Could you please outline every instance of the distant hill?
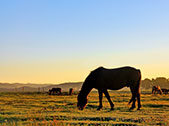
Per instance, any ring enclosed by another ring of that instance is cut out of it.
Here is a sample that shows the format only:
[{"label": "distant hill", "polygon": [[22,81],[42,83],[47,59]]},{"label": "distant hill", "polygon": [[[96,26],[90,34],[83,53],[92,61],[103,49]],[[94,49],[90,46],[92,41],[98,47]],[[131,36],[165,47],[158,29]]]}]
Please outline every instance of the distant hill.
[{"label": "distant hill", "polygon": [[[45,91],[45,92],[52,88],[58,88],[56,87],[62,88],[62,91],[68,91],[70,87],[71,89],[72,87],[75,91],[79,91],[81,88],[83,82],[66,82],[68,83],[54,84],[35,84],[27,83],[29,84],[14,83],[10,84],[12,83],[0,83],[0,92],[15,92],[13,91],[22,92],[32,92]],[[169,90],[169,79],[168,79],[164,77],[158,77],[154,79],[149,79],[147,78],[143,80],[142,81],[141,85],[141,89],[145,89],[147,90],[152,89],[152,86],[158,85],[162,88],[168,88]],[[123,90],[130,90],[127,88],[122,88],[124,89],[120,89]]]},{"label": "distant hill", "polygon": [[25,86],[35,88],[48,86],[53,84],[33,84],[29,83],[25,84],[19,83],[0,83],[0,88],[4,88],[8,89],[15,88],[19,88]]},{"label": "distant hill", "polygon": [[78,82],[72,83],[74,82],[68,82],[70,83],[66,83],[55,85],[50,85],[45,87],[45,90],[48,90],[55,87],[55,88],[59,87],[62,88],[63,91],[67,91],[71,88],[72,88],[76,91],[79,91],[81,88],[83,82]]},{"label": "distant hill", "polygon": [[67,82],[69,83],[55,84],[29,84],[13,83],[14,84],[6,83],[0,83],[0,92],[15,92],[13,91],[22,92],[29,92],[48,91],[50,89],[55,87],[55,88],[59,87],[62,88],[63,91],[68,91],[70,87],[71,89],[72,87],[75,91],[79,91],[81,88],[83,82]]}]

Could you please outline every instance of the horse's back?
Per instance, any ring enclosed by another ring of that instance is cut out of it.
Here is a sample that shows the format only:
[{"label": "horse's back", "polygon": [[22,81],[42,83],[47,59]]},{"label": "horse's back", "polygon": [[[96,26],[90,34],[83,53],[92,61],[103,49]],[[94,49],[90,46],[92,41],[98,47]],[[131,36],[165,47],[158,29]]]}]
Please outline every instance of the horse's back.
[{"label": "horse's back", "polygon": [[134,79],[140,76],[141,74],[140,70],[138,69],[136,69],[132,67],[124,67],[112,69],[108,69],[103,67],[100,67],[98,68],[92,72],[96,74],[94,75],[96,75],[100,78],[105,78],[109,79],[107,78],[120,79]]},{"label": "horse's back", "polygon": [[132,67],[124,67],[112,69],[102,68],[104,67],[100,67],[96,69],[90,73],[94,75],[93,76],[96,82],[96,85],[95,83],[96,88],[105,88],[112,89],[116,90],[126,86],[129,86],[130,84],[135,82],[139,80],[141,76],[141,74],[140,70],[136,69]]},{"label": "horse's back", "polygon": [[61,91],[61,88],[52,88],[53,91]]}]

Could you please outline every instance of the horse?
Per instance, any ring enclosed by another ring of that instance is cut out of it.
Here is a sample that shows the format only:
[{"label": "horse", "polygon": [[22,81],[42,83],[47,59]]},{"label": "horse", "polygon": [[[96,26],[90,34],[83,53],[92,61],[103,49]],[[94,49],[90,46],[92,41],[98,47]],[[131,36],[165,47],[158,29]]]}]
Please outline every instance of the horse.
[{"label": "horse", "polygon": [[169,90],[169,89],[162,88],[164,89],[161,89],[164,94],[168,94]]},{"label": "horse", "polygon": [[111,110],[114,110],[114,105],[110,98],[108,91],[107,91],[108,89],[113,90],[117,90],[127,86],[128,88],[129,86],[132,94],[132,96],[128,104],[130,104],[132,101],[132,105],[130,109],[131,110],[135,108],[136,97],[138,102],[138,108],[136,109],[140,110],[141,106],[140,97],[140,93],[141,75],[141,71],[138,69],[131,67],[127,66],[129,67],[123,67],[112,69],[108,69],[103,67],[99,67],[91,72],[87,77],[84,82],[81,89],[80,93],[78,94],[77,101],[78,99],[77,108],[78,106],[79,110],[83,110],[85,107],[87,103],[87,97],[90,92],[93,88],[97,89],[99,94],[99,105],[97,109],[98,110],[99,110],[103,107],[102,102],[103,93],[104,93],[107,99],[110,104],[111,108]]},{"label": "horse", "polygon": [[161,96],[163,93],[160,87],[161,86],[153,86],[152,89],[152,94],[158,93],[157,94],[159,93]]},{"label": "horse", "polygon": [[73,93],[73,88],[70,88],[69,91],[69,95],[72,95]]},{"label": "horse", "polygon": [[59,94],[60,96],[61,92],[61,88],[53,88],[49,90],[49,95],[54,94]]}]

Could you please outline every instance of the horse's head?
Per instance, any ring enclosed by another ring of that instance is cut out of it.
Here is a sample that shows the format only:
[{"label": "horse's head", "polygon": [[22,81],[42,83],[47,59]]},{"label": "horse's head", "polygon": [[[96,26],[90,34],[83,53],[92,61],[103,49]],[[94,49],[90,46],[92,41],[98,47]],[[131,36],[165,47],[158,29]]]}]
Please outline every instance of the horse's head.
[{"label": "horse's head", "polygon": [[88,100],[87,101],[87,97],[83,97],[80,93],[78,96],[78,100],[77,98],[78,101],[77,106],[79,110],[83,110],[84,109],[86,105]]}]

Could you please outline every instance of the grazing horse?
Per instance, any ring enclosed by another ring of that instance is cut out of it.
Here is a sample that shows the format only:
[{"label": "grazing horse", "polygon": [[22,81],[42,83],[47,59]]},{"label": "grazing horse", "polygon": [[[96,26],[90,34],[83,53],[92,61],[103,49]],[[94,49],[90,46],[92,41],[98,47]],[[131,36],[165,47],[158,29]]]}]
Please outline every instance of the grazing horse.
[{"label": "grazing horse", "polygon": [[69,95],[72,95],[73,93],[73,88],[70,88],[69,91]]},{"label": "grazing horse", "polygon": [[152,89],[152,94],[158,93],[157,94],[159,93],[161,96],[163,93],[160,87],[161,86],[153,86]]},{"label": "grazing horse", "polygon": [[169,89],[162,88],[164,89],[161,89],[164,94],[168,94],[169,90]]},{"label": "grazing horse", "polygon": [[53,88],[49,90],[49,95],[54,94],[61,94],[61,88]]},{"label": "grazing horse", "polygon": [[99,110],[103,107],[102,105],[102,101],[103,93],[104,93],[110,104],[111,108],[111,110],[114,110],[114,105],[110,98],[108,91],[107,91],[108,89],[113,90],[117,90],[127,86],[128,87],[130,87],[132,95],[132,97],[129,103],[129,105],[132,101],[132,107],[129,109],[131,110],[135,108],[136,97],[137,98],[138,104],[138,109],[139,111],[141,107],[140,98],[140,90],[141,74],[140,70],[130,67],[124,67],[113,69],[108,69],[101,67],[98,68],[91,72],[85,80],[83,84],[80,92],[77,99],[78,100],[77,107],[81,110],[83,110],[85,107],[87,103],[87,97],[90,92],[93,88],[97,89],[99,94],[99,106],[97,110]]}]

